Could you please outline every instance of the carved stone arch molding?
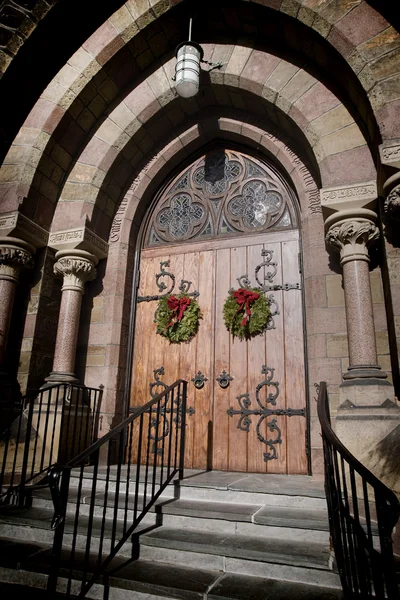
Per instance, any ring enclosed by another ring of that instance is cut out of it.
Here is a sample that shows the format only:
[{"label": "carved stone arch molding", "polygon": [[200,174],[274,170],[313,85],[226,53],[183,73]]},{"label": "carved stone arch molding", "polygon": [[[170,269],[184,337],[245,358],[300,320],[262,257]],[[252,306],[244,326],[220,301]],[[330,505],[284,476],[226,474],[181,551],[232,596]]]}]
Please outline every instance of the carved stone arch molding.
[{"label": "carved stone arch molding", "polygon": [[[109,238],[109,253],[102,282],[106,311],[103,323],[91,322],[89,344],[113,343],[113,360],[101,368],[101,375],[124,383],[124,389],[129,390],[131,359],[129,352],[129,328],[127,324],[129,312],[134,319],[134,309],[132,302],[137,266],[138,249],[146,243],[144,234],[148,231],[155,208],[161,197],[156,193],[167,194],[168,187],[178,182],[179,174],[194,165],[201,166],[201,157],[218,142],[235,153],[239,148],[242,153],[269,166],[267,177],[275,181],[275,191],[283,194],[283,190],[292,189],[291,208],[292,227],[301,227],[305,267],[312,252],[325,253],[324,232],[318,185],[316,174],[311,173],[299,155],[292,148],[289,140],[282,139],[280,131],[267,131],[264,123],[253,116],[250,124],[231,114],[230,118],[221,117],[213,122],[217,128],[207,130],[206,137],[199,126],[193,126],[185,134],[177,136],[153,154],[148,154],[139,172],[134,172],[132,182],[115,212]],[[110,412],[125,414],[126,400],[120,387],[110,399]],[[99,367],[86,366],[86,385],[95,384],[99,376]],[[230,199],[234,194],[235,185],[243,190],[246,180],[237,185],[232,175]],[[279,223],[278,213],[269,223]],[[305,284],[307,289],[307,277],[311,276],[311,268],[305,275]],[[298,206],[297,214],[293,207]],[[200,228],[205,224],[201,220]],[[313,307],[306,309],[308,313]]]},{"label": "carved stone arch molding", "polygon": [[297,201],[292,191],[272,164],[250,155],[227,144],[219,144],[211,147],[198,158],[193,161],[176,175],[159,196],[144,235],[144,246],[151,246],[169,243],[176,243],[227,235],[237,235],[262,232],[272,229],[290,229],[296,227],[298,222],[296,206]]}]

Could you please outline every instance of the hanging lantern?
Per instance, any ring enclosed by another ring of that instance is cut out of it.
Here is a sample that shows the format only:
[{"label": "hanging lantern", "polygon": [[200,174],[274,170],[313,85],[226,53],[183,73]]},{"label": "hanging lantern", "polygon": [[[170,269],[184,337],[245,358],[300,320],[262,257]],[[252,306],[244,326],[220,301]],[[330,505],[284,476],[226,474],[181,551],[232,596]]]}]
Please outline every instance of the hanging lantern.
[{"label": "hanging lantern", "polygon": [[214,63],[203,59],[204,53],[201,46],[191,40],[192,28],[192,18],[190,18],[189,27],[189,34],[188,41],[179,45],[176,50],[176,56],[177,60],[175,68],[175,74],[173,78],[178,95],[183,98],[190,98],[196,95],[199,89],[200,73],[200,63],[205,63],[211,67],[208,72],[216,68],[221,68],[223,63]]},{"label": "hanging lantern", "polygon": [[176,51],[176,57],[177,59],[175,71],[175,87],[178,95],[184,98],[190,98],[196,95],[199,89],[200,71],[200,63],[203,58],[203,51],[200,45],[191,41],[187,41],[179,45]]}]

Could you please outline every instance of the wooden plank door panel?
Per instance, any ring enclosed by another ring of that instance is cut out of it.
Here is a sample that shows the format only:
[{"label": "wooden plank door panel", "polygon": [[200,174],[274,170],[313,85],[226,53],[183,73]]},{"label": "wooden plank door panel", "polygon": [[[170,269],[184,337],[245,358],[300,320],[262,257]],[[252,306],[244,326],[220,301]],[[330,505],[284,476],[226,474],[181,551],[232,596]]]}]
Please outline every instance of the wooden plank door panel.
[{"label": "wooden plank door panel", "polygon": [[[223,370],[229,370],[230,354],[230,335],[223,323],[223,305],[228,291],[231,286],[231,249],[216,250],[215,289],[215,312],[214,371],[212,376],[213,390],[213,468],[217,470],[229,470],[229,456],[228,449],[230,424],[227,412],[231,403],[229,389],[225,390],[220,387],[215,380]],[[225,295],[221,292],[225,291]]]},{"label": "wooden plank door panel", "polygon": [[[274,374],[272,380],[279,383],[279,395],[276,402],[276,408],[286,408],[285,362],[285,345],[286,341],[285,336],[286,333],[283,314],[283,297],[285,292],[279,290],[271,292],[276,303],[271,306],[274,313],[277,305],[278,314],[273,317],[275,327],[266,333],[266,366],[274,369]],[[267,461],[267,471],[270,473],[287,473],[287,442],[286,421],[286,417],[275,417],[278,426],[281,432],[282,443],[275,446],[278,458]],[[273,284],[282,285],[286,276],[283,269],[282,260],[282,246],[280,242],[264,244],[264,248],[273,251],[273,260],[276,264],[277,273],[273,279]],[[268,428],[268,439],[275,440],[277,436],[276,432],[271,432]],[[264,389],[263,395],[266,402],[266,397],[273,388],[266,386]],[[264,267],[264,275],[272,270],[272,267]],[[274,417],[270,416],[267,421],[271,423]],[[275,407],[267,404],[269,408],[273,409]],[[270,451],[268,447],[266,451]]]},{"label": "wooden plank door panel", "polygon": [[[226,368],[233,379],[228,388],[224,390],[225,394],[229,395],[229,406],[235,406],[237,403],[237,397],[248,390],[247,369],[247,353],[248,341],[230,337],[230,361]],[[236,471],[247,471],[247,456],[248,434],[237,429],[237,418],[229,418],[229,470]],[[231,262],[230,285],[228,289],[238,287],[238,278],[247,272],[247,247],[231,248]],[[226,298],[228,294],[228,290],[221,290],[221,295]],[[222,318],[222,315],[217,315],[217,321]],[[222,321],[220,327],[225,327]]]},{"label": "wooden plank door panel", "polygon": [[[254,337],[250,342],[247,342],[248,377],[247,382],[247,391],[249,392],[253,410],[257,407],[255,392],[256,388],[262,379],[261,370],[266,360],[266,335],[259,336]],[[267,464],[264,460],[263,456],[264,448],[257,436],[257,432],[256,428],[258,421],[258,417],[253,417],[249,433],[241,435],[247,435],[248,443],[248,470],[251,472],[258,472],[262,473],[267,471]],[[252,285],[256,287],[256,282],[254,279],[255,268],[261,263],[261,253],[264,247],[264,244],[256,244],[247,247],[247,272],[250,278]],[[265,419],[260,426],[260,434],[265,437],[268,433]],[[264,273],[261,272],[259,276],[264,277]],[[263,398],[264,403],[267,398]],[[238,406],[237,400],[235,408]]]},{"label": "wooden plank door panel", "polygon": [[[252,409],[258,409],[255,392],[257,386],[266,376],[261,372],[263,365],[274,369],[273,381],[279,382],[279,393],[276,408],[304,408],[305,400],[302,300],[300,290],[272,291],[280,312],[274,316],[275,328],[246,341],[232,338],[223,323],[223,305],[231,287],[238,288],[237,278],[247,273],[255,287],[254,270],[264,260],[261,254],[263,249],[273,250],[273,259],[277,264],[277,272],[273,280],[273,284],[292,283],[300,281],[298,269],[298,240],[285,235],[280,238],[275,234],[238,240],[233,240],[229,248],[225,239],[220,243],[185,245],[179,252],[174,248],[153,249],[142,257],[139,296],[158,294],[154,276],[160,271],[160,260],[170,260],[169,271],[175,275],[175,294],[182,278],[192,282],[191,292],[196,289],[201,293],[198,299],[203,315],[197,336],[189,343],[177,345],[156,334],[156,326],[153,320],[157,302],[143,302],[138,304],[136,322],[131,406],[144,405],[150,398],[149,385],[154,379],[153,370],[163,366],[165,371],[162,380],[168,385],[180,378],[189,380],[188,406],[194,407],[195,413],[187,418],[185,466],[191,468],[278,473],[306,473],[305,437],[306,419],[302,417],[270,416],[260,424],[260,434],[266,439],[275,439],[278,432],[270,431],[268,424],[275,418],[281,434],[281,443],[276,445],[277,459],[264,461],[264,452],[272,451],[257,436],[258,415],[252,415],[249,434],[237,428],[240,415],[229,417],[227,410],[231,407],[239,411],[238,396],[247,392],[250,396]],[[222,389],[215,379],[225,370],[234,378],[227,389]],[[208,379],[202,389],[196,389],[191,380],[200,370]],[[274,389],[266,385],[260,392],[260,402],[269,409],[275,407],[266,402],[268,394]],[[263,281],[266,271],[264,266],[259,272],[259,281]]]},{"label": "wooden plank door panel", "polygon": [[[196,279],[200,295],[198,299],[202,314],[199,330],[193,344],[196,349],[196,354],[187,373],[187,378],[189,382],[189,397],[194,399],[195,414],[186,420],[193,429],[193,459],[192,464],[193,468],[204,469],[209,465],[212,445],[212,438],[210,429],[212,398],[213,343],[214,325],[214,252],[206,252],[196,253],[196,264],[198,268],[198,273]],[[196,389],[191,380],[199,370],[207,379],[202,389]],[[186,352],[185,345],[182,345],[182,353]]]},{"label": "wooden plank door panel", "polygon": [[[283,293],[284,297],[283,306],[283,317],[285,329],[285,357],[286,405],[296,409],[305,408],[304,353],[303,330],[303,314],[299,308],[302,303],[301,290],[290,290]],[[299,416],[286,417],[286,426],[288,445],[288,473],[307,473],[307,461],[305,451],[306,418]],[[296,242],[282,242],[282,264],[287,282],[299,282],[298,261],[298,246]]]}]

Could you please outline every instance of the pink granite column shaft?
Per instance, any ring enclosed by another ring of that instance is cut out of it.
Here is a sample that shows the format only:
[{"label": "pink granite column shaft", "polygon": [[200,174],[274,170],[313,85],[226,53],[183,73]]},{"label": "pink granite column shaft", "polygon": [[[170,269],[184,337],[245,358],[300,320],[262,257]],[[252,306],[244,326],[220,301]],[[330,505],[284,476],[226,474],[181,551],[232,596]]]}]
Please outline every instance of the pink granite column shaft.
[{"label": "pink granite column shaft", "polygon": [[62,295],[56,341],[53,370],[59,373],[66,373],[73,375],[78,334],[82,299],[82,293],[74,290],[63,290]]},{"label": "pink granite column shaft", "polygon": [[81,306],[85,283],[93,279],[96,275],[95,266],[99,260],[95,256],[86,251],[75,249],[71,250],[64,250],[57,252],[56,257],[57,261],[54,266],[54,273],[63,278],[62,293],[53,365],[52,373],[45,380],[50,383],[63,382],[75,383],[78,381],[74,373],[75,360],[79,329]]},{"label": "pink granite column shaft", "polygon": [[344,211],[336,213],[327,218],[326,223],[328,230],[326,236],[327,243],[340,251],[340,260],[343,271],[343,277],[349,352],[349,365],[348,372],[343,375],[343,379],[370,378],[387,378],[386,374],[380,370],[377,359],[375,331],[369,271],[369,259],[368,245],[375,242],[379,236],[379,231],[375,224],[376,214],[368,209],[357,209],[354,214],[349,214]]},{"label": "pink granite column shaft", "polygon": [[10,326],[17,283],[17,280],[5,279],[0,279],[0,307],[1,305],[0,314],[0,369],[4,363],[5,354]]},{"label": "pink granite column shaft", "polygon": [[367,261],[363,260],[354,260],[345,263],[343,266],[343,274],[345,297],[346,314],[348,334],[349,356],[349,362],[351,367],[362,365],[377,365],[377,356],[374,325],[372,299],[369,272],[369,265]]},{"label": "pink granite column shaft", "polygon": [[6,236],[0,238],[0,370],[1,372],[5,359],[5,354],[12,317],[14,301],[20,270],[25,267],[30,268],[33,264],[32,256],[35,252],[35,248],[30,244],[20,239]]}]

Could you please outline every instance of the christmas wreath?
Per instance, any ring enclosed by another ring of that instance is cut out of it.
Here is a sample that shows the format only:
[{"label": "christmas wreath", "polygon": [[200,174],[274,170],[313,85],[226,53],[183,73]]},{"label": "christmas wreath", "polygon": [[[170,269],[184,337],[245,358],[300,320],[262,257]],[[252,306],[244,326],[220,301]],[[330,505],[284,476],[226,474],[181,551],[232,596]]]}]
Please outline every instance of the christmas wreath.
[{"label": "christmas wreath", "polygon": [[158,307],[156,311],[154,320],[157,325],[157,333],[168,339],[172,343],[188,342],[195,336],[198,330],[201,317],[201,311],[196,299],[184,293],[177,295],[171,294],[160,299],[158,303]]},{"label": "christmas wreath", "polygon": [[237,290],[230,290],[229,295],[224,304],[223,311],[224,321],[227,328],[233,336],[241,339],[249,339],[254,336],[260,334],[266,329],[271,312],[265,295],[256,288],[241,288]]}]

